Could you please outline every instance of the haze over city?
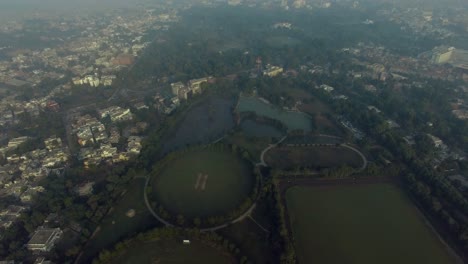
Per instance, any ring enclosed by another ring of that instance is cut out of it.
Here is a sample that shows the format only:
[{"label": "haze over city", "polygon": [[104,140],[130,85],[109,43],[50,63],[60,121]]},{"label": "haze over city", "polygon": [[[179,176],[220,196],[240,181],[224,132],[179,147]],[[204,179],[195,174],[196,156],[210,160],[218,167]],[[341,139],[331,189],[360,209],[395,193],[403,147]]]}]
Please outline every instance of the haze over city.
[{"label": "haze over city", "polygon": [[337,263],[427,264],[468,263],[468,1],[456,0],[180,0],[169,1],[143,0],[0,0],[0,264],[25,263],[181,263],[250,263],[271,264]]}]

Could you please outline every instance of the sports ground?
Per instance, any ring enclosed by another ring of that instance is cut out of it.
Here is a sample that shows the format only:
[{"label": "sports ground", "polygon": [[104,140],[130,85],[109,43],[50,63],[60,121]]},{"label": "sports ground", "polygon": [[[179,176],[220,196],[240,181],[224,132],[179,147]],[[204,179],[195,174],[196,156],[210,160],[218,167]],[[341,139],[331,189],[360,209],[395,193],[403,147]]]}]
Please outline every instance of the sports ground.
[{"label": "sports ground", "polygon": [[233,257],[226,253],[198,241],[192,240],[190,245],[186,245],[179,241],[168,239],[160,240],[143,243],[139,243],[130,248],[122,255],[115,259],[113,263],[125,264],[144,263],[156,263],[187,264],[229,264],[234,263]]},{"label": "sports ground", "polygon": [[160,204],[170,212],[188,217],[204,217],[220,215],[228,212],[237,208],[251,192],[254,180],[250,164],[233,153],[227,150],[206,149],[199,149],[180,154],[180,156],[169,162],[158,175],[153,176],[152,183],[153,192],[158,204]]},{"label": "sports ground", "polygon": [[385,264],[412,264],[416,263],[435,264],[455,263],[447,249],[425,222],[422,216],[397,186],[390,184],[368,184],[369,185],[333,186],[298,186],[290,188],[286,193],[286,202],[297,255],[299,263],[323,263],[372,264],[376,263]]}]

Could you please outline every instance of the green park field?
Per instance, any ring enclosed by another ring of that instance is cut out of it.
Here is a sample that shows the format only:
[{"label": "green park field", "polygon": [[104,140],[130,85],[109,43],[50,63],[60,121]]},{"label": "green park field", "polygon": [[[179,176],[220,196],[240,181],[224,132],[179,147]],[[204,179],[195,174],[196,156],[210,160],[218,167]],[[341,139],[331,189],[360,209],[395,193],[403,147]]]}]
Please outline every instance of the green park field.
[{"label": "green park field", "polygon": [[363,164],[362,158],[355,152],[349,149],[341,147],[318,146],[304,147],[288,147],[278,147],[272,149],[266,153],[265,158],[266,163],[275,168],[286,170],[290,170],[297,167],[318,168],[329,168],[338,167],[343,165],[347,165],[351,167],[358,168]]},{"label": "green park field", "polygon": [[160,240],[136,244],[132,247],[126,250],[124,254],[115,259],[113,263],[125,264],[142,263],[160,263],[183,264],[228,264],[235,263],[235,260],[228,254],[222,251],[216,249],[201,242],[194,240],[192,240],[190,245],[185,245],[180,241],[166,239]]},{"label": "green park field", "polygon": [[323,263],[372,264],[376,263],[385,264],[412,264],[416,263],[433,264],[440,264],[455,263],[445,246],[431,230],[422,216],[397,186],[389,184],[374,184],[370,185],[342,186],[316,186],[312,187],[300,186],[293,187],[286,192],[286,201],[297,255],[299,263]]},{"label": "green park field", "polygon": [[188,217],[206,217],[224,214],[237,208],[250,193],[253,187],[254,180],[251,165],[237,155],[227,150],[219,150],[212,147],[202,148],[203,149],[190,150],[184,153],[179,153],[177,157],[170,161],[164,166],[160,172],[153,176],[151,184],[155,199],[157,199],[157,203],[161,205],[170,212]]}]

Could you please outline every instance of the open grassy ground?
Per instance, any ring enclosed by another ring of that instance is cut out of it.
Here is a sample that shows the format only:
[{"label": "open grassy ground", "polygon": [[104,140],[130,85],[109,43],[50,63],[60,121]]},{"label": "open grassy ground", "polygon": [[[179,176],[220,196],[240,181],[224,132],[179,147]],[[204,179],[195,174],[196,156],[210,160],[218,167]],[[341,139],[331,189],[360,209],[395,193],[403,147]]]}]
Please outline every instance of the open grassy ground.
[{"label": "open grassy ground", "polygon": [[299,166],[301,167],[318,168],[331,168],[346,165],[357,168],[362,166],[363,162],[360,156],[352,150],[341,147],[315,146],[311,147],[280,147],[272,149],[266,153],[265,158],[266,163],[275,168],[288,170],[293,169]]},{"label": "open grassy ground", "polygon": [[235,263],[234,259],[230,255],[195,240],[192,240],[190,245],[186,245],[182,244],[182,241],[170,240],[158,240],[145,243],[140,243],[131,248],[117,259],[115,259],[113,263],[127,264],[142,263],[192,264],[226,264]]},{"label": "open grassy ground", "polygon": [[[115,204],[111,213],[105,216],[100,225],[100,230],[89,242],[85,248],[82,260],[86,263],[88,258],[91,258],[105,248],[109,248],[122,239],[155,226],[157,222],[154,218],[148,211],[145,205],[143,197],[143,191],[145,180],[142,178],[137,178],[130,183],[124,196]],[[134,209],[136,214],[131,218],[125,215],[130,209]]]},{"label": "open grassy ground", "polygon": [[189,217],[204,217],[223,214],[237,207],[250,192],[254,181],[252,174],[251,166],[247,163],[228,151],[215,150],[211,149],[201,149],[185,153],[168,164],[159,175],[155,175],[152,180],[153,191],[158,201],[169,211]]},{"label": "open grassy ground", "polygon": [[389,184],[326,187],[293,187],[286,192],[287,207],[294,237],[296,252],[300,263],[323,263],[372,264],[376,263],[385,264],[412,264],[416,263],[433,264],[439,264],[454,263],[443,244],[425,223],[423,218],[403,193],[396,186]]}]

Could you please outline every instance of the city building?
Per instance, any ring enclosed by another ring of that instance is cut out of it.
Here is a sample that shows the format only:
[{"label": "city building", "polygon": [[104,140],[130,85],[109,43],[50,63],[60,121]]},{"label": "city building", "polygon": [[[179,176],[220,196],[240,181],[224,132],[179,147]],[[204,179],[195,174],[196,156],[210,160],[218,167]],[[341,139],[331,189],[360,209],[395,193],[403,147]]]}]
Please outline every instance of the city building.
[{"label": "city building", "polygon": [[185,86],[182,82],[178,82],[176,83],[172,83],[171,85],[172,93],[175,95],[179,95],[179,91],[184,88],[185,88]]},{"label": "city building", "polygon": [[45,139],[44,142],[47,149],[47,150],[52,151],[50,150],[58,149],[62,148],[62,140],[60,138],[54,137],[50,137],[52,138]]},{"label": "city building", "polygon": [[183,100],[187,100],[191,91],[186,87],[183,88],[178,91],[178,95],[179,99]]},{"label": "city building", "polygon": [[24,143],[28,140],[29,140],[29,137],[25,136],[22,137],[14,138],[9,141],[8,144],[8,148],[12,149],[16,148],[20,145]]},{"label": "city building", "polygon": [[32,251],[42,251],[46,252],[51,250],[54,246],[56,241],[61,237],[63,232],[60,228],[49,228],[39,227],[34,233],[32,237],[26,245],[27,248]]},{"label": "city building", "polygon": [[263,72],[263,75],[270,76],[268,77],[273,77],[278,75],[282,73],[283,72],[283,68],[278,66],[275,66],[268,64]]},{"label": "city building", "polygon": [[118,106],[113,106],[106,108],[99,111],[98,112],[101,118],[105,118],[105,117],[109,116],[112,122],[126,121],[132,119],[132,114],[130,110],[131,109],[124,109]]}]

